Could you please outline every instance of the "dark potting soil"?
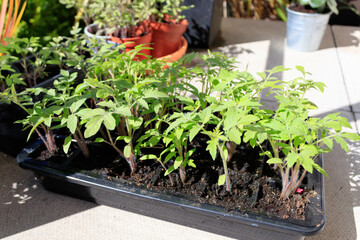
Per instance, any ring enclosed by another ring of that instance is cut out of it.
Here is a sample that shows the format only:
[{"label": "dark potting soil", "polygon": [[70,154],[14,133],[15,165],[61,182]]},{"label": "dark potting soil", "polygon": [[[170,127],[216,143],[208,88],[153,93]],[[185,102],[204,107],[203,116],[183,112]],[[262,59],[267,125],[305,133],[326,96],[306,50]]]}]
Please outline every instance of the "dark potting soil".
[{"label": "dark potting soil", "polygon": [[[316,193],[310,189],[305,189],[302,194],[295,194],[288,199],[284,200],[280,198],[280,194],[281,180],[276,176],[279,176],[259,155],[258,149],[254,149],[247,145],[240,145],[236,150],[231,160],[228,164],[229,172],[232,185],[232,193],[226,192],[225,185],[221,186],[217,185],[219,175],[223,174],[222,162],[219,158],[214,162],[202,143],[188,147],[197,149],[193,156],[194,162],[197,168],[187,167],[186,171],[187,178],[185,184],[182,184],[177,169],[168,176],[164,176],[165,171],[159,163],[153,160],[138,161],[137,170],[132,175],[128,163],[123,159],[113,150],[111,146],[101,147],[95,145],[89,147],[91,158],[87,159],[81,154],[70,161],[68,167],[74,171],[85,170],[80,172],[91,175],[99,175],[103,178],[111,181],[143,187],[155,191],[173,195],[204,203],[225,207],[228,211],[233,210],[237,210],[245,213],[254,213],[277,218],[286,219],[305,220],[305,209],[307,204]],[[43,156],[47,150],[43,149],[33,154]],[[53,157],[55,159],[49,161],[58,161]],[[168,166],[172,165],[171,161]]]},{"label": "dark potting soil", "polygon": [[298,12],[307,13],[317,13],[317,11],[316,10],[311,8],[307,6],[299,5],[292,5],[294,6],[290,6],[289,8],[294,11]]},{"label": "dark potting soil", "polygon": [[43,144],[29,155],[32,159],[43,162],[46,161],[50,163],[60,164],[60,165],[64,163],[70,156],[71,158],[71,153],[76,151],[77,147],[74,143],[70,146],[68,154],[65,154],[61,149],[65,139],[56,137],[55,139],[56,145],[59,149],[56,153],[52,154],[48,151],[45,145]]}]

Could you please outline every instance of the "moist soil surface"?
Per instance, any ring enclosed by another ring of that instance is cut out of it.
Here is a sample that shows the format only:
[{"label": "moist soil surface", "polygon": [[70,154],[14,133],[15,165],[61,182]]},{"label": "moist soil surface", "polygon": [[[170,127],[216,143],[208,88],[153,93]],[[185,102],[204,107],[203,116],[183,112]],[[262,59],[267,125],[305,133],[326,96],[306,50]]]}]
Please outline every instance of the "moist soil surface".
[{"label": "moist soil surface", "polygon": [[[186,181],[184,185],[181,181],[177,169],[167,176],[163,176],[165,171],[159,162],[152,160],[137,161],[137,171],[131,173],[127,161],[121,158],[111,146],[93,145],[89,147],[91,157],[87,160],[81,153],[60,166],[76,171],[83,170],[82,173],[100,176],[105,179],[116,182],[143,187],[154,191],[182,197],[202,203],[206,203],[223,207],[229,211],[236,210],[245,213],[254,213],[275,218],[294,220],[305,220],[305,207],[316,194],[312,189],[301,186],[304,190],[302,194],[296,193],[288,199],[280,199],[281,180],[277,177],[281,174],[276,172],[264,161],[263,157],[259,157],[259,150],[248,145],[240,145],[236,150],[231,160],[228,164],[229,172],[232,185],[231,193],[226,191],[225,186],[218,186],[218,176],[224,174],[221,159],[212,160],[206,149],[205,141],[200,141],[189,148],[196,148],[193,158],[197,168],[186,167]],[[55,162],[59,164],[59,159],[64,159],[62,155],[51,157],[43,147],[31,155],[38,156],[37,160]],[[149,150],[148,154],[158,154],[153,150]],[[171,166],[171,161],[166,165]],[[75,147],[69,151],[75,151]]]},{"label": "moist soil surface", "polygon": [[293,11],[305,13],[317,13],[317,11],[316,10],[309,7],[304,6],[300,5],[293,5],[295,6],[290,6],[289,9],[293,10]]}]

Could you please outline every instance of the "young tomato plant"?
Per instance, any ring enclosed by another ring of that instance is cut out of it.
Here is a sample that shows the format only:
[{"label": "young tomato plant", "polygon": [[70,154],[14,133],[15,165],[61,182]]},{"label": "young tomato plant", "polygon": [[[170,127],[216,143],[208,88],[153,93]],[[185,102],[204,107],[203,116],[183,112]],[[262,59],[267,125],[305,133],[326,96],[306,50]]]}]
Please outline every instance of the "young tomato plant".
[{"label": "young tomato plant", "polygon": [[[249,135],[253,135],[260,145],[267,138],[272,151],[263,151],[270,158],[266,163],[273,164],[275,169],[279,169],[282,180],[282,186],[281,197],[286,198],[290,197],[302,182],[307,172],[312,173],[314,168],[321,173],[327,176],[326,172],[317,164],[315,163],[315,159],[319,154],[329,152],[333,150],[333,141],[335,140],[344,150],[348,151],[347,144],[344,139],[348,139],[358,141],[360,137],[354,133],[341,132],[343,127],[352,128],[346,119],[336,114],[327,115],[324,119],[309,117],[308,113],[310,109],[316,109],[315,105],[309,101],[304,97],[307,90],[313,88],[323,91],[325,84],[306,79],[307,74],[301,66],[296,68],[302,73],[302,77],[293,80],[289,82],[282,82],[280,86],[271,93],[274,93],[279,105],[277,110],[272,114],[259,121],[257,125],[249,127]],[[253,145],[255,141],[250,141]]]},{"label": "young tomato plant", "polygon": [[[260,119],[257,115],[260,104],[259,99],[260,93],[262,89],[259,82],[255,81],[252,77],[246,74],[235,71],[231,71],[221,69],[217,76],[213,78],[210,87],[213,91],[212,95],[206,97],[212,115],[217,116],[217,121],[216,126],[211,132],[203,128],[203,133],[210,137],[207,148],[215,161],[217,151],[219,152],[224,169],[224,175],[220,175],[218,183],[220,185],[226,184],[226,190],[231,193],[231,183],[227,163],[230,161],[237,146],[241,144],[241,140],[244,132],[244,126],[254,123]],[[206,126],[208,122],[202,122],[202,126]],[[211,118],[205,118],[201,120],[207,121]]]},{"label": "young tomato plant", "polygon": [[61,70],[62,77],[54,81],[54,88],[56,91],[56,97],[54,97],[53,102],[56,106],[61,107],[58,111],[57,122],[60,122],[60,124],[52,128],[62,128],[66,127],[70,131],[70,135],[65,138],[63,148],[64,152],[68,153],[69,148],[73,139],[75,139],[77,144],[86,158],[90,158],[90,153],[87,146],[85,139],[81,130],[81,123],[79,122],[79,118],[76,113],[80,110],[79,109],[86,106],[86,101],[91,97],[88,95],[82,95],[74,92],[74,88],[77,78],[77,72],[70,74],[66,70]]},{"label": "young tomato plant", "polygon": [[[105,58],[100,57],[101,61],[93,64],[84,83],[78,86],[77,90],[81,91],[88,88],[95,106],[91,108],[82,109],[77,113],[85,127],[84,137],[87,138],[100,134],[101,136],[97,136],[96,142],[104,142],[110,145],[128,162],[132,172],[136,171],[136,159],[139,154],[138,147],[136,146],[137,134],[141,129],[145,120],[152,111],[148,111],[161,100],[168,98],[167,94],[161,91],[162,81],[158,80],[152,76],[147,76],[144,71],[146,69],[155,73],[160,68],[158,63],[154,61],[133,61],[133,57],[142,49],[137,47],[134,51],[124,52],[120,55],[117,50],[113,50],[108,53]],[[118,141],[122,142],[122,146],[117,145]],[[99,58],[94,59],[99,61]]]},{"label": "young tomato plant", "polygon": [[[25,126],[31,127],[28,137],[28,141],[31,136],[34,131],[35,131],[44,143],[49,153],[53,155],[58,152],[58,148],[56,145],[54,135],[52,129],[52,123],[56,115],[58,114],[61,107],[51,104],[52,99],[55,94],[55,89],[49,89],[51,90],[40,88],[32,89],[26,89],[23,93],[24,95],[31,94],[39,95],[40,94],[45,94],[43,100],[35,102],[32,106],[32,98],[22,98],[22,100],[16,95],[15,89],[11,98],[12,101],[26,111],[28,115],[26,119],[20,120],[16,123],[21,123]],[[30,104],[30,108],[26,107]],[[14,86],[11,87],[14,88]]]},{"label": "young tomato plant", "polygon": [[186,166],[196,167],[193,159],[190,158],[195,151],[195,149],[188,149],[189,145],[189,132],[194,124],[190,121],[194,118],[192,113],[175,113],[169,117],[165,121],[169,126],[163,134],[162,139],[166,147],[166,148],[161,154],[167,153],[164,163],[167,163],[171,158],[175,159],[173,165],[165,172],[165,176],[169,174],[174,170],[179,169],[180,179],[184,185],[186,178],[186,172],[185,170]]}]

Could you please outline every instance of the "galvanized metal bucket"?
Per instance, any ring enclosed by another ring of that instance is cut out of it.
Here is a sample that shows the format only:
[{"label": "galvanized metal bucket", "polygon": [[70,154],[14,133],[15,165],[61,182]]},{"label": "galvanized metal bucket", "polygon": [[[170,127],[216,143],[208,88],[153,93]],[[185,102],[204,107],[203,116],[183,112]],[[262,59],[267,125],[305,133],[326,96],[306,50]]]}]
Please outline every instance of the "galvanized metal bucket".
[{"label": "galvanized metal bucket", "polygon": [[[86,40],[87,44],[91,45],[91,41],[88,39],[96,38],[99,43],[103,42],[102,41],[109,44],[113,44],[115,48],[118,44],[116,43],[111,41],[110,39],[111,39],[110,35],[103,36],[101,35],[96,35],[89,32],[89,28],[96,26],[96,24],[90,24],[90,25],[84,28],[84,33],[86,34],[87,38]],[[99,50],[95,47],[91,49],[96,53]]]},{"label": "galvanized metal bucket", "polygon": [[318,50],[320,46],[323,37],[328,23],[331,12],[324,14],[311,13],[307,13],[297,12],[287,8],[287,46],[292,49],[297,51],[306,52]]}]

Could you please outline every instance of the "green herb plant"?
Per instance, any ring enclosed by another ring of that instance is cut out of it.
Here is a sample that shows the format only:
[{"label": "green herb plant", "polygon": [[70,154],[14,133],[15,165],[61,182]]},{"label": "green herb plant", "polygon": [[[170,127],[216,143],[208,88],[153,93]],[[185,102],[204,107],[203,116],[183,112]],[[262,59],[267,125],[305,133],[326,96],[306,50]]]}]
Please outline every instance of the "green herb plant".
[{"label": "green herb plant", "polygon": [[98,1],[98,5],[103,8],[98,8],[98,6],[93,5],[93,7],[97,9],[101,9],[101,13],[99,13],[99,18],[94,22],[101,26],[103,25],[108,27],[108,33],[114,33],[114,36],[118,36],[122,39],[124,38],[137,37],[141,35],[146,35],[150,31],[148,26],[150,17],[155,11],[154,0],[148,0],[144,1],[136,0],[120,0],[122,1],[115,0],[105,1]]},{"label": "green herb plant", "polygon": [[185,18],[185,16],[181,14],[183,10],[187,10],[194,7],[194,5],[192,5],[188,6],[184,5],[184,0],[157,0],[157,5],[159,10],[156,13],[156,18],[160,21],[170,23],[179,23],[180,20]]},{"label": "green herb plant", "polygon": [[54,38],[54,42],[51,42],[52,48],[42,46],[39,42],[39,37],[31,37],[30,39],[26,38],[16,38],[12,39],[10,43],[6,46],[7,50],[12,54],[14,60],[18,60],[20,67],[20,71],[25,83],[27,87],[32,87],[39,83],[39,80],[45,78],[48,74],[47,67],[51,65],[57,65],[60,69],[64,68],[62,59],[62,54],[60,50],[62,37]]},{"label": "green herb plant", "polygon": [[316,11],[320,13],[324,12],[325,8],[328,7],[333,13],[337,14],[339,13],[337,5],[337,2],[334,0],[300,0],[300,4],[306,6],[308,5],[309,6],[312,8],[318,10]]},{"label": "green herb plant", "polygon": [[20,77],[21,73],[16,73],[16,71],[11,65],[11,56],[5,47],[0,46],[2,55],[0,57],[0,64],[1,62],[0,71],[0,92],[2,92],[6,90],[7,86],[10,86],[14,84],[17,84],[26,85]]}]

